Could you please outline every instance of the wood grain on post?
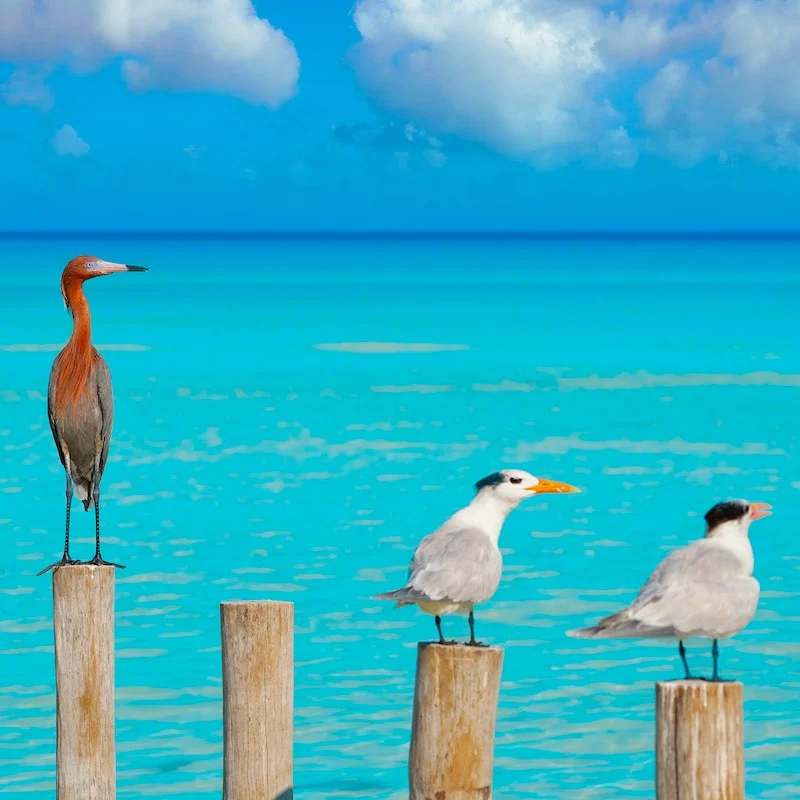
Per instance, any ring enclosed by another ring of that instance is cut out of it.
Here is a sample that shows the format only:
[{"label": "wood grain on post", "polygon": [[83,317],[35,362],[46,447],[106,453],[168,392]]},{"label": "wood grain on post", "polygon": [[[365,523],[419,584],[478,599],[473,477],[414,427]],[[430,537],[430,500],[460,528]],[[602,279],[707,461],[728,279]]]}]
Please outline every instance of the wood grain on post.
[{"label": "wood grain on post", "polygon": [[114,800],[116,793],[114,722],[114,566],[75,565],[61,568],[53,572],[53,586],[57,715],[56,794],[57,800]]},{"label": "wood grain on post", "polygon": [[223,800],[292,800],[293,792],[292,757],[293,735],[293,604],[286,602],[221,603],[223,695],[224,761]]},{"label": "wood grain on post", "polygon": [[743,728],[743,687],[741,683],[724,683],[695,680],[683,680],[656,683],[656,742],[657,800],[745,800],[745,778]]},{"label": "wood grain on post", "polygon": [[409,766],[410,800],[489,800],[492,795],[492,779],[494,740],[503,654],[502,649],[420,643],[418,648],[417,669]]}]

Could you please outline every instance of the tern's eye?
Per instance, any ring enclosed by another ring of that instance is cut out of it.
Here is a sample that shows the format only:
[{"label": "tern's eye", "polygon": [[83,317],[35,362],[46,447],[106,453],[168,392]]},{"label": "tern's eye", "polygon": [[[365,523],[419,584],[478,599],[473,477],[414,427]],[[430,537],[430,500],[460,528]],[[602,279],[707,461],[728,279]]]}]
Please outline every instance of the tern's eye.
[{"label": "tern's eye", "polygon": [[522,478],[518,477],[513,477],[509,478],[510,483],[515,484],[519,484],[522,482]]}]

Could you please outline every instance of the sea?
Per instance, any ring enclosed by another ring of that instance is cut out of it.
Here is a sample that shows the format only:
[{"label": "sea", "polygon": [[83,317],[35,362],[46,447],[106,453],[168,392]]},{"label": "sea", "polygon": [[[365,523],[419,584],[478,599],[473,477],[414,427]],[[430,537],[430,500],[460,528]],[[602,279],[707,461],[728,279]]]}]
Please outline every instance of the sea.
[{"label": "sea", "polygon": [[[664,555],[704,534],[703,514],[717,501],[737,496],[773,504],[774,514],[751,529],[762,599],[752,624],[721,647],[722,675],[745,683],[745,728],[748,798],[800,797],[800,442],[800,238],[732,236],[273,236],[34,234],[0,238],[0,792],[33,800],[54,797],[55,710],[51,580],[35,573],[59,557],[63,541],[64,479],[45,414],[49,368],[72,328],[59,291],[59,275],[69,258],[82,253],[149,267],[151,272],[116,275],[87,284],[95,344],[111,365],[116,403],[114,435],[102,489],[105,558],[123,563],[116,585],[116,734],[119,798],[220,798],[222,777],[220,601],[291,600],[295,613],[295,794],[302,800],[407,798],[407,765],[417,642],[436,638],[433,618],[374,599],[376,594],[402,585],[415,544],[471,498],[476,479],[511,466],[580,486],[582,494],[532,498],[509,517],[501,538],[505,572],[497,594],[475,613],[478,637],[505,650],[496,741],[494,795],[499,800],[628,800],[654,797],[654,682],[682,676],[675,642],[572,640],[565,633],[625,606]],[[91,558],[94,518],[74,503],[73,556]],[[710,642],[689,640],[689,661],[699,675],[711,671]],[[467,638],[466,619],[445,618],[446,635]]]}]

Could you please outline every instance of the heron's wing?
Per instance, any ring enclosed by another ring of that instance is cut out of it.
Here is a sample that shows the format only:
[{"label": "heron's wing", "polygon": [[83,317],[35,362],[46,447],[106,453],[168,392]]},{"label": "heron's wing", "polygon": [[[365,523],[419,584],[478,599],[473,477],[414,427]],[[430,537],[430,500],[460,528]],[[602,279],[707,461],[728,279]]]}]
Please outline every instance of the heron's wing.
[{"label": "heron's wing", "polygon": [[499,552],[487,535],[478,529],[439,530],[422,540],[413,557],[407,586],[431,600],[448,600],[456,602],[483,602],[493,595],[499,583],[502,569],[502,560]]},{"label": "heron's wing", "polygon": [[679,631],[690,631],[717,628],[754,612],[753,589],[757,603],[758,586],[752,577],[743,573],[741,561],[727,549],[713,544],[706,538],[671,553],[655,570],[629,609],[630,617],[640,623],[654,628],[669,627]]},{"label": "heron's wing", "polygon": [[101,447],[100,474],[104,471],[108,456],[111,439],[114,409],[112,387],[110,371],[105,360],[98,354],[96,367],[94,371],[94,378],[97,394],[97,398],[101,416],[101,429],[100,433]]},{"label": "heron's wing", "polygon": [[58,356],[52,366],[49,379],[48,390],[48,419],[52,433],[61,463],[65,466],[65,457],[61,445],[61,436],[57,424],[55,416],[55,395],[57,380],[57,366],[59,362]]}]

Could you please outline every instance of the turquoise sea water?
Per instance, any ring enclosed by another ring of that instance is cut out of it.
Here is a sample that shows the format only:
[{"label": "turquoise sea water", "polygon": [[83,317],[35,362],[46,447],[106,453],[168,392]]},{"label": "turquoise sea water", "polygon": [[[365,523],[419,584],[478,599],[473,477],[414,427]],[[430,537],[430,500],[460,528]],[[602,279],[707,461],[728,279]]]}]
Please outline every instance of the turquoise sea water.
[{"label": "turquoise sea water", "polygon": [[[80,252],[151,267],[151,273],[115,276],[88,284],[96,341],[113,370],[116,401],[114,440],[104,482],[105,556],[129,566],[117,576],[117,739],[120,798],[177,796],[190,800],[220,797],[222,762],[218,601],[269,598],[296,603],[296,791],[298,798],[404,798],[416,641],[435,635],[432,618],[370,599],[401,584],[415,543],[470,497],[472,482],[497,468],[516,466],[582,486],[584,493],[529,502],[510,517],[503,532],[504,578],[496,597],[476,614],[479,637],[506,648],[496,751],[496,798],[653,798],[653,681],[681,675],[673,644],[574,641],[564,633],[623,605],[667,550],[702,535],[702,514],[719,499],[737,495],[774,504],[775,516],[752,527],[761,605],[749,628],[721,648],[723,674],[745,681],[748,798],[800,796],[800,547],[797,528],[800,367],[800,241],[753,239],[228,239],[85,237],[0,239],[0,535],[0,791],[32,798],[53,797],[55,734],[50,581],[33,574],[59,555],[63,532],[63,478],[45,415],[49,364],[71,329],[57,286],[63,263]],[[73,513],[74,556],[89,558],[92,550],[93,515]],[[690,644],[690,661],[698,672],[710,672],[709,647],[700,640]],[[467,635],[465,620],[445,620],[447,634]]]}]

